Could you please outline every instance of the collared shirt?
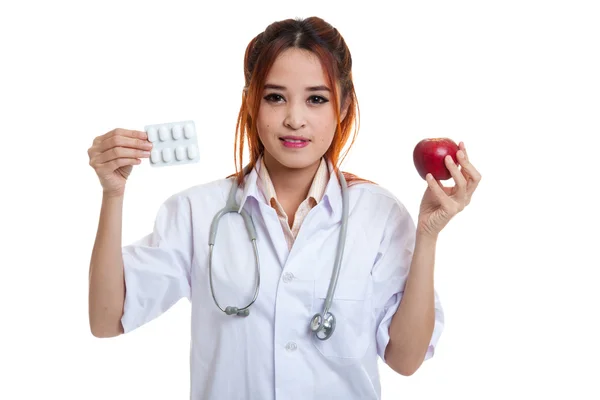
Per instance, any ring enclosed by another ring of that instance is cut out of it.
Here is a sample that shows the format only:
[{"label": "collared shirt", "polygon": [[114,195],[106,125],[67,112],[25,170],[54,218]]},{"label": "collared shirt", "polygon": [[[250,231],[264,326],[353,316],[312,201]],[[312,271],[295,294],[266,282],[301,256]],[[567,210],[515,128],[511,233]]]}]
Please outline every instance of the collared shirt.
[{"label": "collared shirt", "polygon": [[[390,192],[374,184],[358,184],[348,188],[349,212],[348,228],[340,274],[330,310],[336,317],[336,329],[327,341],[318,340],[309,329],[311,318],[323,309],[338,247],[342,209],[341,188],[329,162],[329,179],[322,200],[309,211],[300,228],[293,246],[289,250],[277,213],[267,202],[257,186],[258,173],[254,168],[236,194],[240,210],[245,210],[251,218],[257,234],[256,244],[260,262],[260,291],[247,317],[227,315],[214,304],[209,275],[209,234],[213,218],[225,205],[233,179],[223,179],[192,187],[171,196],[158,209],[153,230],[146,236],[124,247],[123,254],[126,294],[122,324],[126,334],[159,316],[185,296],[191,301],[191,400],[241,400],[380,399],[381,391],[378,359],[383,360],[389,337],[390,322],[400,303],[413,254],[416,229],[408,210]],[[243,219],[235,212],[221,217],[214,247],[211,270],[215,297],[223,309],[227,306],[245,307],[253,298],[256,280],[255,260]],[[432,356],[443,327],[443,311],[436,291],[435,298],[436,320],[426,359]]]},{"label": "collared shirt", "polygon": [[301,225],[308,212],[320,201],[325,191],[328,181],[328,169],[324,158],[322,158],[309,190],[307,197],[299,206],[294,216],[292,227],[289,226],[289,219],[283,207],[278,200],[274,187],[267,169],[264,162],[264,158],[261,157],[258,163],[258,171],[259,177],[257,184],[260,191],[264,194],[265,198],[276,211],[282,226],[289,250],[291,248],[297,235]]}]

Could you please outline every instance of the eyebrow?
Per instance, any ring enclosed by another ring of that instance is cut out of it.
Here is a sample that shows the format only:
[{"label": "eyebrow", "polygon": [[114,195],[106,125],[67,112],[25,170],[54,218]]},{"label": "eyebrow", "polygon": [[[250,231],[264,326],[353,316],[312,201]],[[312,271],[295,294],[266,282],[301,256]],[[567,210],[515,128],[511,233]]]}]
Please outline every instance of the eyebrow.
[{"label": "eyebrow", "polygon": [[[328,87],[324,85],[319,85],[321,86],[315,86],[307,87],[306,90],[309,91],[326,91],[331,92],[331,91]],[[272,84],[265,84],[264,89],[267,90],[265,89],[283,90],[281,91],[288,90],[283,86]]]}]

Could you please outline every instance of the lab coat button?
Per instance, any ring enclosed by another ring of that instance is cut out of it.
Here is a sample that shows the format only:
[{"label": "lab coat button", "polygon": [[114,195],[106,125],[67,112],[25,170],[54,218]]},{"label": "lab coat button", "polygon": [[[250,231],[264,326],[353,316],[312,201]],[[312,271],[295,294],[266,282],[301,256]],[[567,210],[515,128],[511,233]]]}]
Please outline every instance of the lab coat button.
[{"label": "lab coat button", "polygon": [[297,348],[297,346],[295,342],[288,342],[286,345],[286,350],[290,352],[292,352],[296,350]]},{"label": "lab coat button", "polygon": [[288,272],[285,272],[283,276],[283,280],[285,283],[289,283],[290,282],[294,279],[294,275],[292,273]]}]

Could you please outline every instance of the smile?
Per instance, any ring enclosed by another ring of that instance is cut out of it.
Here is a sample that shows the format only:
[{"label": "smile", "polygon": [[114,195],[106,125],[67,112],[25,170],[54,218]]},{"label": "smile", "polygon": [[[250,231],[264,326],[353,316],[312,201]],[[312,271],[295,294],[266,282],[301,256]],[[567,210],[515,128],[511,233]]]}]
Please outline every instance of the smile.
[{"label": "smile", "polygon": [[284,147],[291,148],[302,148],[306,146],[310,143],[310,140],[300,137],[289,136],[285,136],[278,139],[282,142],[282,143]]},{"label": "smile", "polygon": [[300,143],[307,142],[310,140],[303,138],[299,137],[295,137],[288,136],[279,138],[281,141],[292,143]]}]

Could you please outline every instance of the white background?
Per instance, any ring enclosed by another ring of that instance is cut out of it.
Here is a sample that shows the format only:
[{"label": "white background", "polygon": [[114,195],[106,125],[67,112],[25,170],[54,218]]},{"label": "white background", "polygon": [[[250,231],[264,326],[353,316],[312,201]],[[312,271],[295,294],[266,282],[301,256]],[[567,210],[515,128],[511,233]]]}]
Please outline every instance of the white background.
[{"label": "white background", "polygon": [[382,367],[383,399],[459,399],[600,398],[596,380],[599,372],[598,289],[598,156],[600,148],[600,18],[597,1],[418,1],[395,4],[379,1],[276,2],[106,1],[98,2],[3,2],[0,8],[1,233],[0,252],[0,399],[186,399],[189,395],[189,304],[184,300],[156,320],[129,334],[113,339],[95,339],[89,331],[87,312],[88,267],[99,215],[101,188],[86,154],[94,138],[117,127],[142,130],[146,124],[194,119],[200,132],[200,164],[154,170],[146,163],[135,168],[128,184],[124,208],[123,242],[129,243],[150,231],[158,205],[174,192],[233,173],[233,134],[243,86],[243,55],[248,42],[274,20],[320,15],[339,29],[353,53],[355,83],[361,109],[360,135],[343,168],[392,189],[416,219],[425,184],[412,165],[412,149],[421,138],[445,136],[465,142],[471,161],[484,177],[470,205],[443,229],[436,252],[436,285],[446,312],[446,326],[434,358],[409,378]]}]

